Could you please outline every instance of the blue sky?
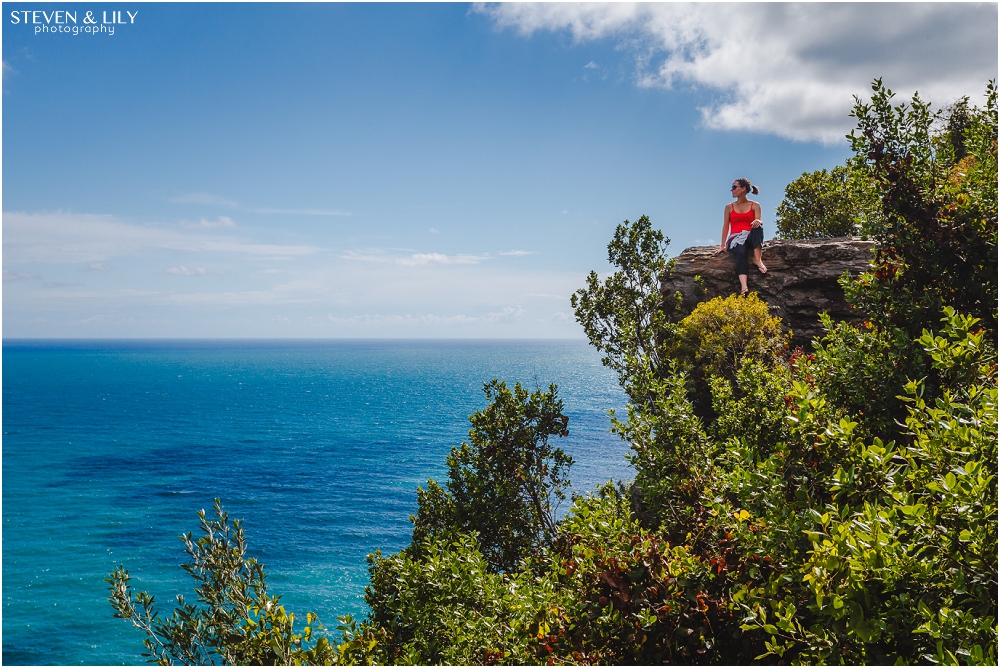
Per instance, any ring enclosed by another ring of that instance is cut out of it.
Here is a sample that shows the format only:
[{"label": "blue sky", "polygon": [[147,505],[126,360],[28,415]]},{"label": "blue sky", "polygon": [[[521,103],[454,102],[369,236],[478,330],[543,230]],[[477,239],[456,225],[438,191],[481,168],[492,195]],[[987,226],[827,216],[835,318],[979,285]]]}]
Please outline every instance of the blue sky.
[{"label": "blue sky", "polygon": [[[876,75],[906,98],[915,90],[942,105],[966,94],[979,102],[987,79],[997,77],[997,6],[972,4],[599,5],[3,3],[3,337],[582,337],[568,303],[590,269],[607,272],[606,245],[617,223],[646,214],[671,238],[671,253],[717,241],[731,180],[744,175],[759,185],[768,234],[785,185],[803,172],[840,164],[848,154],[851,95],[864,95]],[[43,32],[56,8],[75,12],[82,28],[86,12],[131,11],[136,19],[102,35]]]}]

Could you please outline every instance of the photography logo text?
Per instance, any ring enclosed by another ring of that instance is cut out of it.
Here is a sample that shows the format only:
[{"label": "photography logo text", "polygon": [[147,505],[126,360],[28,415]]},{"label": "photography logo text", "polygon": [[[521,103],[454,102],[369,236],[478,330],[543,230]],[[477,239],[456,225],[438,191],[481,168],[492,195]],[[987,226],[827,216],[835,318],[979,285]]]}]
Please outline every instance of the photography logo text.
[{"label": "photography logo text", "polygon": [[102,11],[70,10],[18,10],[10,12],[10,23],[15,24],[23,24],[30,27],[35,35],[45,34],[94,35],[114,35],[116,27],[123,25],[134,25],[139,12],[126,10]]}]

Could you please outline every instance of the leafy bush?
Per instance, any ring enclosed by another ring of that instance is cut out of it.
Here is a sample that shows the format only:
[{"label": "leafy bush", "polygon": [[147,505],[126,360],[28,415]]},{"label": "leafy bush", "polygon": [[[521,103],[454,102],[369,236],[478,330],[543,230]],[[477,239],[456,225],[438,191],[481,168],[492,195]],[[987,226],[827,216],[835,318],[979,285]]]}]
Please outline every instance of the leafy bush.
[{"label": "leafy bush", "polygon": [[644,215],[631,224],[628,220],[617,226],[613,239],[608,246],[608,262],[619,269],[602,283],[594,270],[587,276],[587,287],[571,295],[571,303],[577,319],[592,345],[603,354],[602,363],[618,372],[622,387],[636,400],[644,395],[644,389],[634,381],[648,371],[658,372],[665,362],[661,348],[662,338],[670,327],[661,303],[660,280],[670,266],[666,256],[669,240],[658,230],[654,230],[648,217]]},{"label": "leafy bush", "polygon": [[204,509],[198,513],[203,535],[196,540],[191,533],[182,536],[189,559],[182,567],[196,581],[197,605],[188,604],[180,594],[171,617],[161,618],[156,611],[154,597],[143,591],[133,597],[128,571],[121,566],[106,580],[111,586],[110,601],[117,617],[129,621],[146,634],[145,642],[149,662],[167,666],[177,662],[189,665],[213,664],[216,659],[230,665],[276,665],[329,664],[337,659],[336,651],[324,635],[313,635],[321,627],[315,615],[308,612],[303,632],[294,632],[295,615],[285,611],[277,596],[268,596],[264,567],[253,558],[246,558],[247,546],[241,521],[229,522],[227,514],[215,499],[215,519],[207,519]]},{"label": "leafy bush", "polygon": [[555,513],[569,483],[568,472],[573,460],[561,449],[550,446],[549,437],[567,435],[568,418],[562,413],[564,407],[553,384],[546,393],[539,390],[529,394],[518,382],[510,391],[504,382],[495,379],[483,387],[491,404],[470,416],[469,442],[453,449],[447,460],[449,478],[446,491],[432,480],[425,491],[418,488],[418,511],[414,519],[414,538],[417,546],[425,536],[437,533],[477,533],[484,557],[495,571],[515,570],[524,558],[549,546],[556,532]]},{"label": "leafy bush", "polygon": [[855,325],[843,322],[835,323],[825,314],[821,317],[827,333],[816,345],[812,354],[797,354],[791,359],[799,377],[812,379],[827,401],[855,419],[868,434],[890,440],[899,434],[898,426],[906,416],[905,404],[899,397],[910,379],[924,377],[929,371],[922,349],[901,329],[891,326],[879,326],[868,321]]},{"label": "leafy bush", "polygon": [[[827,427],[819,438],[821,448],[837,443],[844,454],[827,482],[830,502],[810,509],[813,526],[805,528],[812,549],[802,552],[796,570],[803,574],[801,580],[785,580],[776,573],[763,589],[781,593],[750,605],[744,629],[770,636],[768,653],[804,662],[881,663],[914,662],[991,664],[996,662],[997,485],[996,372],[993,350],[982,347],[982,337],[969,330],[974,320],[947,313],[942,335],[925,334],[922,338],[933,364],[947,374],[962,364],[976,373],[969,383],[928,402],[918,381],[911,382],[906,389],[908,445],[884,444],[877,438],[868,445],[853,436],[853,423],[845,421]],[[809,422],[811,405],[799,397],[801,422]],[[748,588],[742,596],[749,600],[755,592]]]},{"label": "leafy bush", "polygon": [[770,367],[780,362],[791,335],[782,331],[780,319],[771,315],[767,304],[753,293],[743,297],[736,295],[715,298],[697,305],[693,312],[678,324],[676,338],[669,350],[672,358],[681,362],[683,368],[695,369],[704,378],[714,375],[733,380],[745,360],[759,361]]},{"label": "leafy bush", "polygon": [[535,663],[538,644],[532,631],[547,614],[556,593],[547,579],[535,577],[531,572],[497,573],[486,559],[473,534],[457,534],[452,541],[436,536],[426,538],[417,550],[405,550],[388,558],[376,553],[369,557],[371,583],[366,589],[366,600],[372,611],[368,622],[380,631],[375,656],[379,663],[419,665],[437,664],[464,665],[498,663]]},{"label": "leafy bush", "polygon": [[710,377],[717,376],[733,383],[745,360],[759,361],[769,369],[782,362],[782,356],[792,333],[782,332],[780,319],[771,315],[767,304],[752,293],[744,297],[737,295],[715,298],[697,305],[693,312],[678,323],[675,332],[665,345],[667,353],[690,378],[694,406],[699,415],[707,419],[716,417],[711,411]]},{"label": "leafy bush", "polygon": [[649,379],[646,384],[654,398],[640,406],[629,403],[627,421],[622,422],[612,415],[612,429],[631,444],[632,452],[628,459],[636,472],[635,484],[641,492],[645,506],[654,518],[654,524],[660,526],[674,538],[682,538],[697,524],[700,507],[700,492],[710,471],[712,444],[706,436],[702,420],[696,413],[688,395],[685,375],[679,373],[663,379]]},{"label": "leafy bush", "polygon": [[744,448],[755,458],[768,456],[776,444],[787,440],[789,427],[786,402],[791,386],[792,371],[785,364],[769,365],[757,360],[747,359],[743,363],[733,383],[717,376],[710,379],[713,412],[717,417],[708,426],[707,430],[712,440],[723,446]]},{"label": "leafy bush", "polygon": [[[545,650],[549,653],[548,662],[596,664],[725,663],[740,656],[739,622],[722,593],[727,579],[719,558],[707,559],[687,547],[669,542],[661,534],[641,528],[631,514],[628,498],[621,490],[607,484],[598,494],[579,499],[563,523],[561,549],[552,564],[559,586],[572,594],[547,631]],[[723,555],[726,550],[727,540],[723,537],[717,545]]]},{"label": "leafy bush", "polygon": [[945,126],[940,128],[941,116],[933,113],[929,105],[914,95],[910,104],[892,105],[893,92],[875,80],[871,104],[856,103],[852,114],[858,118],[858,128],[850,137],[855,156],[882,193],[883,223],[871,232],[876,244],[872,270],[845,284],[847,298],[879,320],[903,328],[915,339],[924,328],[933,328],[945,305],[980,319],[991,341],[997,342],[997,318],[997,96],[994,81],[987,86],[985,109],[961,104],[953,108]]},{"label": "leafy bush", "polygon": [[881,204],[874,195],[873,185],[866,177],[866,173],[849,162],[847,166],[838,166],[829,171],[825,169],[804,173],[786,186],[784,198],[776,210],[776,225],[779,238],[800,239],[849,236],[865,234],[879,223]]}]

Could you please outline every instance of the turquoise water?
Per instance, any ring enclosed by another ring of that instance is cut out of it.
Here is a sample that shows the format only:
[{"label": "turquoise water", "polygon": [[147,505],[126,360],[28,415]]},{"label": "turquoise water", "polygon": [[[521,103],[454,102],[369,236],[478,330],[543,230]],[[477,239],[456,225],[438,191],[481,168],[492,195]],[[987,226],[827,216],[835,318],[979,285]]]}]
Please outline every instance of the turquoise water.
[{"label": "turquoise water", "polygon": [[494,342],[468,341],[208,342],[29,342],[3,342],[3,664],[140,664],[143,635],[112,615],[104,579],[119,563],[129,568],[137,588],[150,590],[166,613],[176,594],[192,592],[179,566],[184,557],[179,534],[197,529],[196,512],[220,497],[233,518],[244,518],[251,553],[266,565],[271,588],[293,612],[315,611],[331,627],[340,613],[364,613],[365,555],[376,549],[393,552],[408,544],[416,487],[430,477],[443,478],[445,455],[467,437],[468,414],[485,406],[482,383],[494,377],[535,387],[558,383],[572,434],[559,442],[577,461],[571,472],[575,490],[583,492],[608,479],[628,479],[627,446],[610,433],[606,410],[625,404],[614,378],[587,344],[573,341]]}]

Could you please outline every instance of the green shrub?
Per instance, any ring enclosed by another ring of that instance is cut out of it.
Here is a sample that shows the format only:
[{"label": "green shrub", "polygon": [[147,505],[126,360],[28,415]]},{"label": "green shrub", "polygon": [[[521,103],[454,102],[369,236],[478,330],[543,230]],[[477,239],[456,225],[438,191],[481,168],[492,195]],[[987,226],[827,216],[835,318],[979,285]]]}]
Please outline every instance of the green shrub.
[{"label": "green shrub", "polygon": [[484,392],[491,404],[470,416],[469,441],[452,450],[447,460],[448,474],[447,491],[431,480],[426,491],[418,488],[418,512],[413,518],[415,547],[421,545],[424,537],[434,534],[477,533],[485,559],[495,571],[515,570],[524,558],[550,546],[556,531],[555,520],[559,502],[565,498],[564,491],[569,484],[568,472],[573,460],[563,450],[552,446],[548,438],[566,436],[568,420],[554,384],[545,392],[538,390],[530,393],[517,382],[511,391],[503,381],[494,380],[484,385]]},{"label": "green shrub", "polygon": [[117,617],[127,620],[145,633],[146,656],[151,663],[199,665],[211,664],[218,660],[231,665],[272,665],[329,664],[338,660],[337,650],[317,630],[322,628],[314,613],[306,614],[306,625],[301,633],[294,631],[295,615],[286,612],[278,596],[268,596],[264,567],[253,558],[246,558],[247,545],[240,520],[229,524],[228,514],[215,499],[215,519],[208,519],[204,511],[198,512],[203,536],[195,540],[191,533],[182,536],[189,561],[182,566],[196,583],[197,604],[186,603],[183,596],[177,595],[177,606],[169,617],[158,617],[153,596],[143,591],[133,597],[128,571],[121,566],[106,580],[111,586],[110,601]]},{"label": "green shrub", "polygon": [[664,344],[665,354],[671,359],[688,375],[692,399],[698,415],[709,420],[714,419],[711,403],[710,378],[716,376],[734,384],[738,371],[746,360],[760,361],[766,369],[779,365],[792,333],[782,332],[780,319],[771,315],[767,304],[752,293],[744,297],[737,295],[715,298],[697,305],[693,312],[678,323],[672,337]]},{"label": "green shrub", "polygon": [[867,179],[864,171],[855,168],[853,163],[843,166],[804,173],[786,186],[784,198],[776,210],[776,226],[779,238],[798,239],[851,236],[866,233],[879,223],[873,220],[880,216],[880,203],[873,193],[873,184]]},{"label": "green shrub", "polygon": [[887,325],[880,326],[869,321],[857,325],[841,322],[835,323],[825,313],[822,317],[826,333],[816,344],[812,354],[796,354],[791,361],[798,378],[809,378],[820,390],[827,401],[858,421],[867,434],[889,440],[896,438],[899,432],[898,426],[906,416],[905,403],[899,398],[910,379],[925,377],[929,370],[922,350],[902,329]]},{"label": "green shrub", "polygon": [[419,550],[407,550],[388,557],[375,553],[369,557],[371,581],[366,590],[366,601],[372,610],[368,622],[380,631],[376,654],[379,663],[418,665],[442,664],[455,665],[536,663],[537,635],[541,620],[545,619],[557,596],[546,579],[537,577],[530,572],[496,573],[484,557],[474,535],[458,534],[453,541],[431,536],[422,543]]},{"label": "green shrub", "polygon": [[701,503],[700,494],[710,470],[712,444],[706,436],[702,420],[695,412],[686,387],[686,378],[681,372],[662,379],[648,379],[646,384],[653,399],[644,401],[643,406],[627,405],[627,420],[623,423],[612,414],[612,429],[633,448],[628,460],[636,472],[635,484],[642,493],[644,503],[658,525],[673,539],[681,541],[697,522]]},{"label": "green shrub", "polygon": [[[867,444],[853,436],[853,422],[832,423],[820,436],[820,448],[839,442],[840,462],[829,478],[830,503],[812,508],[814,526],[806,529],[811,548],[799,556],[799,579],[788,580],[776,573],[763,588],[779,594],[747,605],[746,631],[769,636],[769,653],[802,663],[965,663],[996,664],[997,556],[997,400],[995,355],[970,328],[972,321],[947,313],[942,335],[925,334],[931,363],[946,375],[961,365],[975,370],[975,377],[929,401],[917,380],[905,388],[909,414],[906,420],[907,445],[884,444],[877,439]],[[799,401],[801,418],[809,420],[809,406]],[[747,588],[744,600],[751,600],[757,592]]]},{"label": "green shrub", "polygon": [[570,298],[575,315],[592,345],[603,354],[602,363],[617,372],[622,386],[633,399],[641,400],[645,389],[635,384],[636,378],[649,371],[660,372],[666,362],[661,349],[663,339],[671,327],[661,304],[660,280],[670,267],[666,254],[669,241],[660,230],[653,230],[648,216],[642,216],[632,224],[627,220],[617,227],[613,238],[608,247],[608,262],[619,269],[602,283],[596,272],[591,271],[587,278],[587,287],[576,291]]},{"label": "green shrub", "polygon": [[785,365],[781,364],[770,367],[759,360],[747,359],[743,363],[733,383],[717,376],[710,378],[713,411],[717,417],[708,426],[708,432],[713,441],[727,447],[744,448],[754,458],[765,458],[773,451],[775,444],[785,442],[788,437],[789,423],[785,401],[789,394],[792,378],[791,370]]},{"label": "green shrub", "polygon": [[855,103],[853,114],[858,118],[858,129],[850,137],[857,161],[862,164],[882,195],[883,222],[871,232],[876,243],[872,269],[844,286],[849,300],[871,314],[872,318],[904,329],[915,339],[923,329],[933,329],[943,308],[949,306],[962,313],[979,318],[991,341],[997,342],[997,220],[997,97],[994,82],[988,84],[985,108],[953,107],[945,128],[938,128],[942,118],[915,94],[910,104],[892,105],[893,92],[875,80],[871,104]]}]

